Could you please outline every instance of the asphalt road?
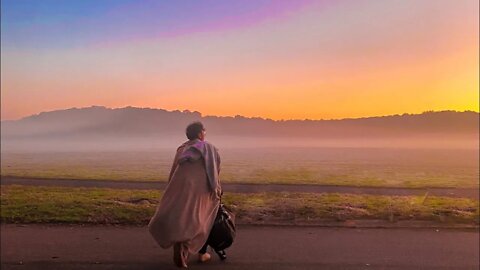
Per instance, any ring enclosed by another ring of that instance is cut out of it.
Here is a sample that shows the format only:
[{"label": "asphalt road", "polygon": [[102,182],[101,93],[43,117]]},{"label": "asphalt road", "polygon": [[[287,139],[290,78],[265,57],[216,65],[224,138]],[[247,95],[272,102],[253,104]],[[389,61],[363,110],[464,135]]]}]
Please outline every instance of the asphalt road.
[{"label": "asphalt road", "polygon": [[[479,199],[479,188],[400,188],[378,187],[363,187],[341,186],[298,184],[245,184],[223,183],[222,186],[225,192],[242,193],[275,192],[298,192],[321,193],[338,193],[361,194],[379,195],[402,196],[424,196],[428,191],[428,195],[454,197],[459,197],[475,199]],[[2,176],[0,182],[3,185],[9,185],[16,184],[21,185],[44,186],[84,187],[110,188],[123,189],[165,189],[166,182],[148,181],[132,181],[110,180],[63,179],[53,179],[27,178]]]},{"label": "asphalt road", "polygon": [[[243,226],[238,228],[238,236],[233,247],[228,250],[228,259],[223,263],[216,257],[206,264],[199,264],[192,257],[189,264],[189,269],[246,269],[250,270],[265,269],[407,269],[479,269],[479,231],[440,230],[432,229],[358,229],[307,227],[265,227]],[[145,227],[124,227],[36,225],[19,226],[15,225],[1,225],[1,269],[168,269],[177,269],[172,263],[172,249],[164,250],[156,246]]]}]

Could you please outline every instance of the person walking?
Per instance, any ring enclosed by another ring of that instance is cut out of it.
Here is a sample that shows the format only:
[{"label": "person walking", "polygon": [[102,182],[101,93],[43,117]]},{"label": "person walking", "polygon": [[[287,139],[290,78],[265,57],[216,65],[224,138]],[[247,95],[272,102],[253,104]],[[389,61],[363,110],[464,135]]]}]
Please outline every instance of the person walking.
[{"label": "person walking", "polygon": [[216,147],[205,140],[206,132],[202,122],[194,122],[187,126],[186,133],[188,141],[182,144],[177,150],[170,173],[166,189],[154,215],[148,225],[149,231],[159,246],[166,249],[173,246],[173,261],[178,267],[187,268],[189,254],[199,253],[199,261],[204,262],[210,260],[210,255],[207,251],[207,240],[219,208],[222,191],[219,179],[220,167],[220,156]]}]

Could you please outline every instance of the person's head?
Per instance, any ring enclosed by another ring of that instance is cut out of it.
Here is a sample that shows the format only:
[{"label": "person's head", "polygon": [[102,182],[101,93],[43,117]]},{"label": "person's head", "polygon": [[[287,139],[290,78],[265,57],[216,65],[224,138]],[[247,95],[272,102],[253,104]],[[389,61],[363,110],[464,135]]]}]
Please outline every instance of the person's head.
[{"label": "person's head", "polygon": [[205,138],[206,132],[204,127],[202,123],[200,122],[194,122],[190,124],[189,124],[186,129],[186,135],[189,140],[199,139],[203,141]]}]

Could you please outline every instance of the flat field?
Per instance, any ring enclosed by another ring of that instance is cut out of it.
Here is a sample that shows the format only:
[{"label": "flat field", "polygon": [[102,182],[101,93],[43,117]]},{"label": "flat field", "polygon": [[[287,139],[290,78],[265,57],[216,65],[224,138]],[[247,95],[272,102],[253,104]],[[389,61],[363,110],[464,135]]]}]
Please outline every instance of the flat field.
[{"label": "flat field", "polygon": [[[247,183],[316,184],[331,185],[399,187],[452,187],[475,188],[479,186],[479,158],[477,149],[409,149],[375,148],[255,148],[245,149],[220,149],[222,164],[221,178],[222,182]],[[9,176],[44,178],[90,179],[105,180],[156,181],[166,181],[176,148],[136,152],[115,151],[105,152],[71,152],[1,153],[1,176]]]}]

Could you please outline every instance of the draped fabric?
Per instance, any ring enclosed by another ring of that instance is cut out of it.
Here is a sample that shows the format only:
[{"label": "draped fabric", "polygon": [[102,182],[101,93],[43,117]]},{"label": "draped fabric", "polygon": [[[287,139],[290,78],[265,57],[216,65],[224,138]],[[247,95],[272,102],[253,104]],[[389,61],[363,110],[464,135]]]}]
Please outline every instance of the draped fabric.
[{"label": "draped fabric", "polygon": [[211,190],[219,194],[221,193],[221,188],[219,183],[220,161],[220,157],[218,154],[218,150],[211,144],[207,142],[196,139],[197,140],[190,141],[184,144],[184,149],[180,155],[179,159],[179,163],[181,164],[186,161],[192,161],[197,160],[203,158],[204,163],[209,184]]},{"label": "draped fabric", "polygon": [[148,226],[149,231],[157,243],[163,248],[170,248],[174,243],[181,242],[187,248],[190,253],[197,253],[205,243],[212,227],[219,207],[221,189],[219,181],[220,161],[217,149],[210,143],[197,140],[191,140],[181,145],[177,150],[169,177],[169,181],[162,198]]}]

